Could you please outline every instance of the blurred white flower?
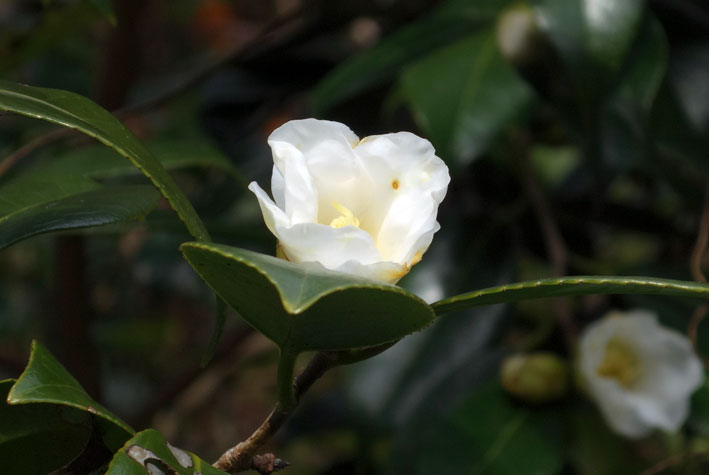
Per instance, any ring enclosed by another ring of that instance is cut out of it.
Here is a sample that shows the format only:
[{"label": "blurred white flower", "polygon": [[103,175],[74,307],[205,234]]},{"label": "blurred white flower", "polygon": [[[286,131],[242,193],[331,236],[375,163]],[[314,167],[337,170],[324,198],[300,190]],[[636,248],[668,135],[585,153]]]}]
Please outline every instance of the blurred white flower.
[{"label": "blurred white flower", "polygon": [[446,164],[436,156],[431,143],[408,132],[371,136],[361,140],[346,126],[336,122],[307,119],[288,122],[274,131],[268,139],[274,160],[271,188],[274,200],[254,181],[248,187],[257,197],[267,226],[276,237],[286,258],[297,263],[318,263],[326,268],[378,280],[395,283],[420,260],[440,226],[436,221],[438,207],[445,195],[450,178]]},{"label": "blurred white flower", "polygon": [[608,425],[616,432],[627,437],[636,438],[646,436],[655,428],[670,431],[677,431],[688,416],[690,396],[704,381],[704,370],[688,339],[679,333],[660,326],[654,314],[641,310],[625,312],[614,311],[588,326],[581,337],[579,351],[579,369],[587,390],[600,409]]}]

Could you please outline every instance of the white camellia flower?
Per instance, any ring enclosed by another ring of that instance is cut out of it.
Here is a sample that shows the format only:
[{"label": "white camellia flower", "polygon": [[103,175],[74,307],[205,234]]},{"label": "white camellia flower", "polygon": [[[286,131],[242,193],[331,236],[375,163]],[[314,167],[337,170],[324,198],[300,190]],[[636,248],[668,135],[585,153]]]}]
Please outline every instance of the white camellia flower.
[{"label": "white camellia flower", "polygon": [[450,178],[446,165],[436,154],[430,142],[407,132],[402,132],[368,137],[361,140],[345,125],[335,122],[312,119],[290,121],[274,131],[267,140],[273,152],[274,164],[271,185],[273,201],[255,181],[248,188],[257,196],[267,227],[276,236],[286,259],[296,263],[318,263],[326,268],[378,280],[395,283],[420,260],[440,226],[436,221],[438,207],[445,195]]},{"label": "white camellia flower", "polygon": [[579,354],[579,370],[591,398],[596,402],[608,424],[614,431],[627,437],[636,438],[646,436],[655,428],[670,431],[677,431],[688,415],[690,394],[701,385],[704,379],[703,366],[694,352],[690,341],[679,333],[661,326],[654,314],[641,310],[625,312],[611,312],[585,329],[580,341]]}]

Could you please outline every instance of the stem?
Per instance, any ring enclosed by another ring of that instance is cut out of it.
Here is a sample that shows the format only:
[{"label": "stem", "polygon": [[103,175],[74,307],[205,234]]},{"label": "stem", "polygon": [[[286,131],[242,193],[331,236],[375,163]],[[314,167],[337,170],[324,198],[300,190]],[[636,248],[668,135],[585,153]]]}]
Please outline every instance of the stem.
[{"label": "stem", "polygon": [[297,405],[297,398],[295,393],[294,380],[294,369],[296,360],[298,353],[291,351],[289,347],[280,348],[280,357],[278,365],[277,381],[278,393],[278,404],[276,409],[289,414]]}]

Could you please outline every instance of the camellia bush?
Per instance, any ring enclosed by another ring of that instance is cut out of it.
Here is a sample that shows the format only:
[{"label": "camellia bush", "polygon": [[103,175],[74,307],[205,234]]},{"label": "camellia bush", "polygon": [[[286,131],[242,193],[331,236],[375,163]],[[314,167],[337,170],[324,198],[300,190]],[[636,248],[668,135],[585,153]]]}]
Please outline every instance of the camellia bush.
[{"label": "camellia bush", "polygon": [[709,232],[709,6],[699,1],[590,0],[365,2],[69,1],[0,4],[0,270],[0,473],[122,475],[256,473],[554,474],[705,473],[709,466],[709,387],[704,379],[708,352],[706,257]]}]

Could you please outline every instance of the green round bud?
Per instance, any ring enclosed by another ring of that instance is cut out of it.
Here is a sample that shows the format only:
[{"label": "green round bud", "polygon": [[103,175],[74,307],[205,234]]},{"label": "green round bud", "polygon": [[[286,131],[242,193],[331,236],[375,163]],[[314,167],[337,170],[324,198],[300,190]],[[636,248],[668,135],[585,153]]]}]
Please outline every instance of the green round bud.
[{"label": "green round bud", "polygon": [[557,400],[565,395],[569,387],[569,372],[567,363],[556,354],[541,352],[532,354],[517,354],[506,358],[501,367],[501,383],[504,389],[519,400],[535,404],[543,404]]}]

